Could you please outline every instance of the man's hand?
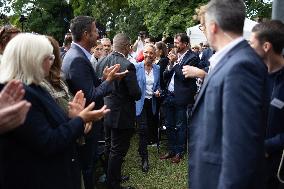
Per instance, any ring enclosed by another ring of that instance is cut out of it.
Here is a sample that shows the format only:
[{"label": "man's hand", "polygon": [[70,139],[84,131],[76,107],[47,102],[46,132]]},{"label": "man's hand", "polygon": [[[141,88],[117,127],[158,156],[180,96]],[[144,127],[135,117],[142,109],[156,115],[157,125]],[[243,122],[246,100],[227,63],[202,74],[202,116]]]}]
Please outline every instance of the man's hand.
[{"label": "man's hand", "polygon": [[182,70],[183,74],[186,78],[201,78],[203,79],[205,77],[206,73],[204,70],[198,68],[193,66],[185,65]]},{"label": "man's hand", "polygon": [[169,61],[172,66],[177,60],[178,58],[179,57],[175,54],[170,52],[168,55]]}]

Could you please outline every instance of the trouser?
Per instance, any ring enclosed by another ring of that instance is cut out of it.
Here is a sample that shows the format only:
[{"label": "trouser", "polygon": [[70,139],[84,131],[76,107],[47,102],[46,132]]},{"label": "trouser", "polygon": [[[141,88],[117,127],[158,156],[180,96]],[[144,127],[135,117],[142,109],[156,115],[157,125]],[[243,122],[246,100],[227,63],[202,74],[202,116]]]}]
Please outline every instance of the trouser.
[{"label": "trouser", "polygon": [[134,129],[117,129],[112,128],[111,131],[111,143],[108,162],[107,177],[107,185],[109,189],[120,189],[121,175],[121,170],[123,161],[128,151],[130,144],[130,140],[133,134]]},{"label": "trouser", "polygon": [[166,97],[164,105],[166,114],[165,117],[165,122],[168,140],[168,144],[169,152],[172,154],[178,154],[183,155],[183,154],[185,150],[187,135],[187,106],[180,106],[175,104],[174,101],[174,96],[168,96]]},{"label": "trouser", "polygon": [[98,122],[93,124],[93,127],[91,131],[85,139],[85,144],[79,147],[79,158],[81,166],[84,184],[85,189],[94,189],[94,175],[95,169],[94,171],[95,166],[96,156],[98,145],[98,135],[100,127],[99,126],[100,123]]},{"label": "trouser", "polygon": [[151,141],[149,140],[157,137],[157,128],[155,125],[155,118],[153,114],[152,107],[152,99],[145,99],[144,102],[143,108],[141,113],[138,117],[137,115],[137,121],[139,130],[139,146],[138,150],[139,154],[142,158],[147,158],[148,156],[147,144]]}]

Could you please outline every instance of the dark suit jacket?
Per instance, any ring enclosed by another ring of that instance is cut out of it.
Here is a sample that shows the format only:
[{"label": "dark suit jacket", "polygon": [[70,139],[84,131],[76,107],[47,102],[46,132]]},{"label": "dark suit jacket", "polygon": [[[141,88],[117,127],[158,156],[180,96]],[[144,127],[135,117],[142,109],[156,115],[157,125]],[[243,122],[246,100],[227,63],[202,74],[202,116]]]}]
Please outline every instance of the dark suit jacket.
[{"label": "dark suit jacket", "polygon": [[174,73],[175,73],[174,80],[174,84],[175,102],[177,105],[181,105],[183,106],[194,103],[194,97],[196,93],[197,89],[196,80],[195,78],[187,78],[183,75],[182,70],[183,66],[187,65],[194,66],[198,67],[199,61],[199,59],[193,51],[189,50],[188,51],[183,58],[181,63],[175,65],[170,71],[167,68],[164,72],[164,79],[167,83],[167,88]]},{"label": "dark suit jacket", "polygon": [[112,86],[113,90],[111,94],[103,99],[105,103],[111,110],[111,112],[105,116],[104,121],[105,125],[111,128],[117,128],[121,129],[134,128],[135,122],[135,101],[141,99],[141,91],[138,84],[136,74],[136,70],[134,65],[120,54],[115,52],[111,53],[111,54],[104,58],[98,63],[97,70],[101,70],[100,73],[107,66],[111,66],[117,64],[121,65],[119,72],[127,70],[129,71],[123,79],[114,81]]},{"label": "dark suit jacket", "polygon": [[166,69],[168,64],[169,64],[169,59],[166,57],[162,57],[157,64],[158,65],[160,66],[160,84],[161,90],[162,90],[164,91],[166,87],[166,84],[163,78],[163,74]]},{"label": "dark suit jacket", "polygon": [[270,83],[269,81],[271,87],[269,92],[270,94],[269,110],[268,119],[268,126],[266,134],[265,147],[266,153],[267,153],[271,156],[275,155],[279,156],[282,154],[284,142],[284,107],[278,106],[278,104],[274,103],[276,99],[281,101],[284,102],[284,68],[282,68],[282,69],[276,72],[269,75],[270,81]]},{"label": "dark suit jacket", "polygon": [[200,60],[200,68],[204,69],[207,73],[210,65],[210,64],[209,60],[212,55],[214,54],[212,49],[210,48],[206,48],[208,49],[203,50]]},{"label": "dark suit jacket", "polygon": [[47,91],[38,86],[30,85],[29,87],[25,86],[25,99],[29,101],[32,105],[27,115],[26,120],[23,125],[12,131],[1,136],[2,148],[0,153],[2,166],[4,177],[1,189],[61,189],[65,188],[72,189],[76,189],[74,181],[80,181],[80,171],[76,171],[76,161],[71,160],[75,157],[75,141],[79,136],[83,134],[84,128],[82,119],[78,117],[70,120],[60,107],[56,103]]},{"label": "dark suit jacket", "polygon": [[246,41],[243,41],[229,51],[221,61],[215,67],[205,80],[193,109],[192,118],[190,127],[189,164],[189,178],[190,188],[197,189],[259,189],[263,187],[262,180],[264,153],[264,143],[266,103],[267,95],[266,90],[267,68],[258,56]]},{"label": "dark suit jacket", "polygon": [[94,101],[96,102],[96,109],[98,106],[98,104],[102,104],[103,98],[106,94],[110,92],[111,88],[110,87],[110,82],[104,81],[102,84],[96,75],[91,63],[82,50],[77,45],[72,44],[70,49],[67,52],[63,60],[62,69],[64,75],[64,79],[65,79],[72,94],[76,94],[77,91],[82,90],[85,96],[87,104],[88,104]]}]

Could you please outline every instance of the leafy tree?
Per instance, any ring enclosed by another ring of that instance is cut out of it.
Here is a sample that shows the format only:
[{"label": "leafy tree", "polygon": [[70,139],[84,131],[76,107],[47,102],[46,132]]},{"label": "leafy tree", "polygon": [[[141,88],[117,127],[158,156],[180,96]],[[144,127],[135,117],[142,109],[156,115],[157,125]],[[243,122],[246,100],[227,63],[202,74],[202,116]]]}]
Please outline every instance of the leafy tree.
[{"label": "leafy tree", "polygon": [[130,0],[130,2],[138,7],[141,7],[142,14],[144,15],[144,22],[148,29],[150,35],[157,37],[163,35],[167,36],[171,36],[176,33],[181,32],[185,32],[186,28],[194,24],[196,22],[191,18],[195,13],[195,9],[201,4],[209,1],[207,0],[194,0],[190,1],[176,0],[166,0],[168,1],[160,0],[155,1],[151,0]]},{"label": "leafy tree", "polygon": [[[69,4],[65,1],[57,0],[48,1],[42,0],[6,0],[5,3],[6,4],[12,3],[12,7],[14,12],[14,14],[10,19],[11,22],[21,28],[25,31],[38,33],[43,34],[50,35],[56,38],[57,40],[62,41],[64,34],[68,31],[69,25],[66,21],[71,19],[73,16],[73,11]],[[20,22],[21,15],[25,16],[24,22]]]},{"label": "leafy tree", "polygon": [[[195,10],[199,5],[207,3],[210,0],[192,0],[188,1],[180,0],[99,0],[52,0],[48,1],[44,0],[1,0],[0,5],[0,10],[4,13],[10,12],[10,3],[15,14],[13,16],[7,17],[9,21],[21,27],[21,23],[19,21],[20,15],[25,15],[27,20],[24,24],[25,31],[33,31],[39,33],[52,35],[61,41],[70,24],[65,21],[70,20],[73,16],[84,15],[94,16],[103,35],[106,35],[111,38],[118,32],[124,32],[128,34],[135,40],[138,32],[145,29],[151,36],[160,38],[163,36],[173,36],[173,34],[180,32],[185,32],[186,28],[198,23],[193,18]],[[271,18],[272,3],[262,0],[244,0],[247,8],[247,16],[252,19],[261,18]],[[7,22],[7,19],[2,19],[0,23]]]},{"label": "leafy tree", "polygon": [[257,20],[258,21],[262,21],[263,19],[267,19],[271,18],[272,10],[272,1],[268,1],[260,0],[257,1],[253,0],[245,0],[246,9],[247,13],[247,17],[251,19]]}]

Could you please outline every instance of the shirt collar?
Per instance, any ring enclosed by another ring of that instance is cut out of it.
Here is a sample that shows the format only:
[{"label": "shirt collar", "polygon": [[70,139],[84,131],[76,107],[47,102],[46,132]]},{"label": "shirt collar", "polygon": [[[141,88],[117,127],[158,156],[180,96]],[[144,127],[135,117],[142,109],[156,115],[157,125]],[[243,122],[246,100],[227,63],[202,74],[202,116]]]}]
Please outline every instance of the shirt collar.
[{"label": "shirt collar", "polygon": [[177,62],[180,63],[183,59],[185,55],[189,50],[186,51],[182,54],[178,54],[178,58]]},{"label": "shirt collar", "polygon": [[91,53],[87,51],[87,50],[77,43],[73,42],[72,43],[80,48],[84,53],[88,59],[90,62],[92,58],[92,57]]},{"label": "shirt collar", "polygon": [[238,38],[232,41],[220,50],[215,53],[209,60],[210,64],[210,71],[212,71],[216,66],[228,52],[232,49],[238,44],[244,40],[246,40],[242,37],[238,37]]}]

